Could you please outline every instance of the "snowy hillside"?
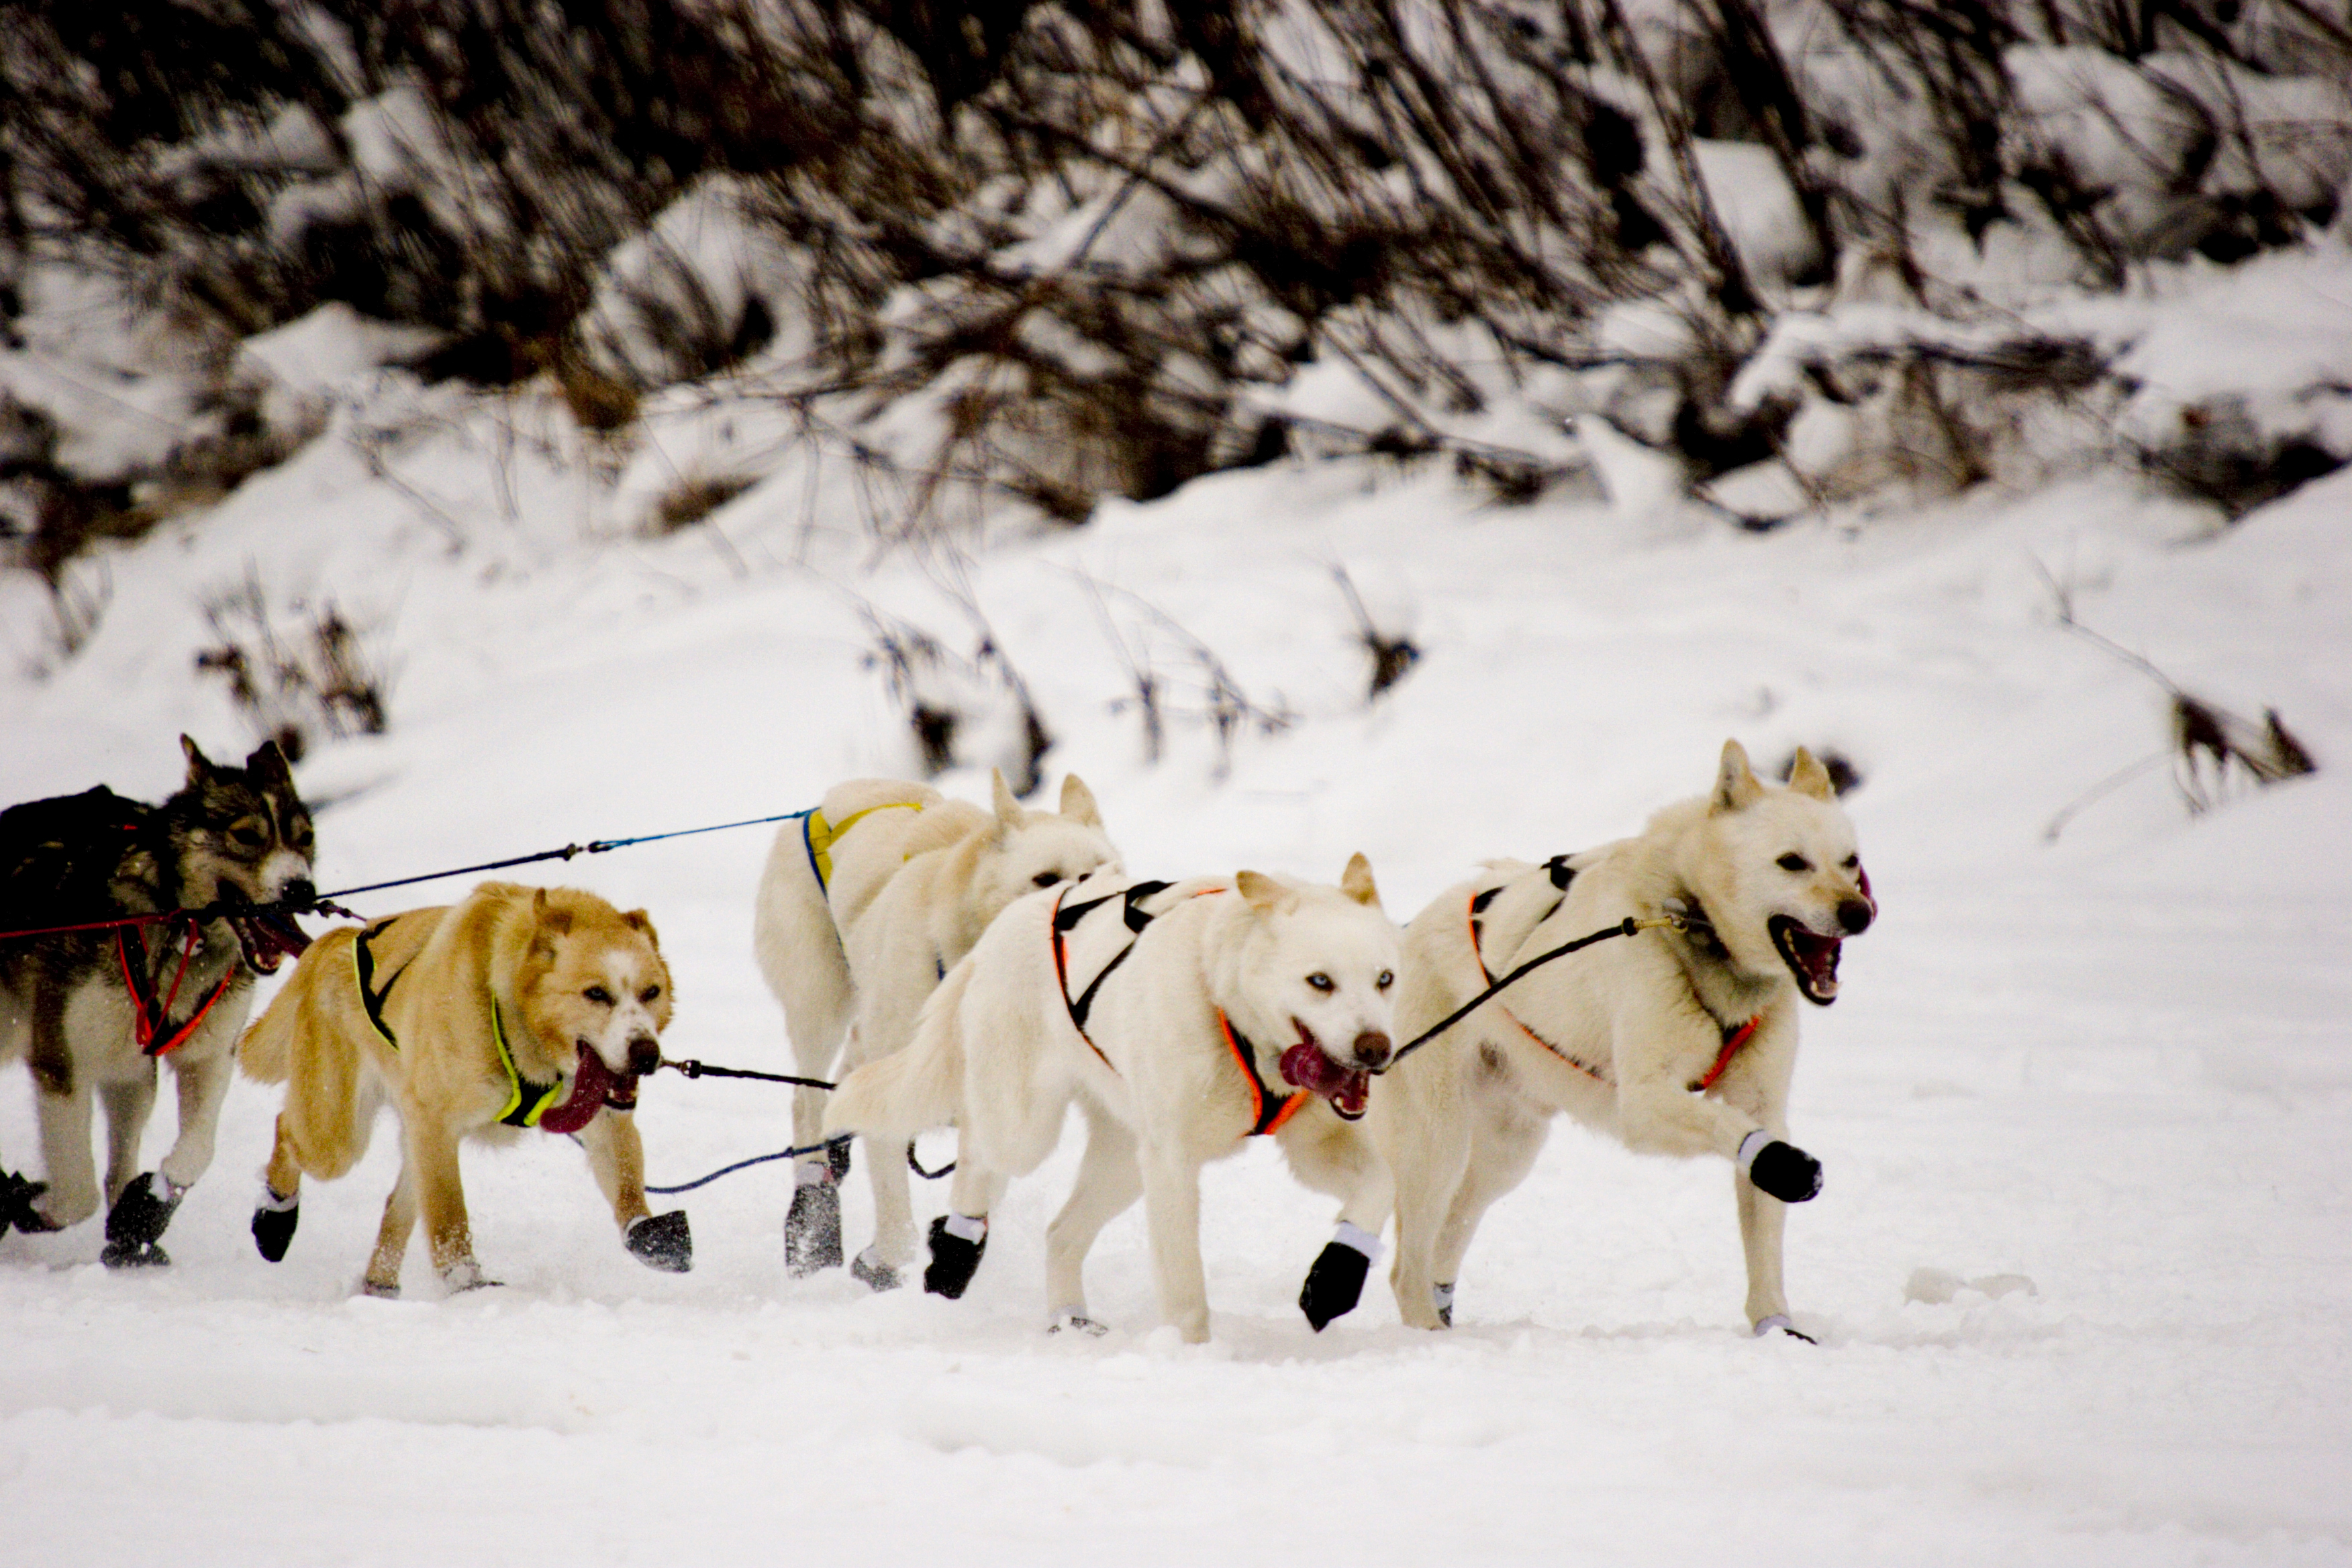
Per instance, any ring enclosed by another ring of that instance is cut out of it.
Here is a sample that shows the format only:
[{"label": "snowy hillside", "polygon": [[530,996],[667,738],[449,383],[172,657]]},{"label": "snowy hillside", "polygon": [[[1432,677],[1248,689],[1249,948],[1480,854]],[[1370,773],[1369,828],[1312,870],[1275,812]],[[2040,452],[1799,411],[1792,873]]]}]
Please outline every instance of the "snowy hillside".
[{"label": "snowy hillside", "polygon": [[[1329,880],[1361,848],[1401,920],[1489,855],[1540,857],[1633,831],[1653,807],[1703,787],[1727,734],[1771,762],[1800,742],[1847,756],[1864,780],[1849,798],[1885,916],[1847,954],[1840,1004],[1809,1015],[1791,1121],[1828,1184],[1790,1223],[1790,1294],[1818,1346],[1748,1340],[1725,1170],[1636,1158],[1565,1125],[1473,1249],[1450,1335],[1404,1330],[1378,1273],[1359,1311],[1314,1336],[1292,1303],[1330,1215],[1260,1147],[1211,1170],[1203,1206],[1214,1343],[1194,1350],[1156,1329],[1139,1210],[1106,1232],[1091,1276],[1108,1339],[1043,1334],[1042,1227],[1068,1184],[1069,1152],[1014,1189],[964,1301],[783,1276],[782,1165],[691,1194],[696,1271],[656,1276],[622,1253],[575,1151],[553,1139],[467,1160],[478,1251],[506,1289],[442,1301],[419,1261],[404,1301],[353,1294],[397,1152],[385,1135],[352,1177],[312,1190],[289,1260],[263,1264],[246,1230],[276,1091],[236,1084],[215,1164],[173,1225],[168,1274],[105,1271],[98,1226],[0,1241],[0,1560],[15,1563],[2311,1563],[2352,1562],[2352,472],[2316,481],[2236,523],[2112,475],[1742,532],[1699,510],[1638,510],[1567,491],[1517,510],[1481,501],[1439,464],[1281,462],[955,557],[877,551],[848,493],[773,479],[667,538],[639,532],[640,498],[730,443],[764,440],[758,405],[658,407],[633,455],[577,434],[551,390],[482,396],[381,375],[331,320],[273,362],[340,398],[325,435],[206,515],[98,558],[105,614],[69,658],[29,577],[0,581],[0,795],[14,801],[106,783],[152,798],[176,785],[181,730],[222,753],[254,739],[196,651],[216,644],[247,583],[281,635],[331,600],[388,684],[389,731],[320,744],[301,767],[331,890],[555,847],[794,811],[841,777],[912,768],[913,743],[872,654],[876,624],[919,626],[961,658],[984,619],[1056,741],[1045,769],[1087,778],[1132,870],[1160,877],[1254,867]],[[682,999],[668,1054],[783,1070],[781,1022],[749,959],[750,896],[770,829],[749,827],[531,868],[652,911]],[[2168,741],[2164,690],[2061,620],[2060,607],[2212,703],[2285,717],[2322,770],[2191,816],[2160,763],[2052,821]],[[640,1111],[653,1180],[674,1183],[788,1141],[780,1090],[661,1077]],[[1334,566],[1423,657],[1377,704]],[[1278,733],[1241,720],[1225,757],[1203,718],[1203,649]],[[38,1160],[25,1078],[0,1077],[0,1163]],[[1149,763],[1128,659],[1146,660],[1170,693],[1166,754]],[[352,900],[370,915],[449,895],[444,883]],[[984,799],[971,766],[941,783]]]}]

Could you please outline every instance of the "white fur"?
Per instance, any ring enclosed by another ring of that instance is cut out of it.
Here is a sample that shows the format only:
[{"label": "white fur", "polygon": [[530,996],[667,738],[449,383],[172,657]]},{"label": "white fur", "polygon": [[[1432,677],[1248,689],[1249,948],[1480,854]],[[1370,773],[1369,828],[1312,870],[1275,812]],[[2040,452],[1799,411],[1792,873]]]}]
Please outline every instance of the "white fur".
[{"label": "white fur", "polygon": [[[1351,1066],[1388,1056],[1399,939],[1359,855],[1339,890],[1247,873],[1180,883],[1140,901],[1155,917],[1096,996],[1083,1037],[1071,1020],[1051,954],[1052,893],[1025,898],[1006,910],[929,1000],[906,1052],[848,1075],[827,1111],[827,1131],[856,1131],[887,1149],[924,1128],[953,1121],[961,1131],[952,1205],[956,1213],[985,1217],[1010,1177],[1034,1171],[1057,1144],[1068,1105],[1077,1103],[1090,1129],[1075,1190],[1048,1231],[1046,1302],[1064,1318],[1085,1319],[1082,1263],[1102,1225],[1143,1196],[1161,1312],[1192,1342],[1208,1338],[1209,1321],[1199,1242],[1199,1171],[1207,1162],[1236,1152],[1252,1125],[1252,1091],[1218,1028],[1219,1009],[1254,1048],[1268,1092],[1287,1095],[1277,1064],[1283,1051],[1308,1038],[1332,1060]],[[1341,1217],[1376,1230],[1390,1201],[1385,1176],[1364,1137],[1319,1098],[1310,1098],[1275,1135],[1301,1182],[1349,1201]],[[1072,905],[1127,885],[1105,874],[1067,891]],[[1094,918],[1117,921],[1116,900]]]},{"label": "white fur", "polygon": [[[1049,881],[1071,881],[1118,861],[1091,795],[1075,774],[1064,781],[1059,814],[1025,810],[1013,798],[1000,773],[993,780],[994,810],[952,801],[925,784],[887,780],[851,780],[828,793],[820,809],[836,826],[858,816],[831,846],[832,879],[820,888],[798,821],[778,833],[756,895],[754,949],[761,973],[784,1009],[787,1030],[800,1074],[825,1078],[838,1058],[844,1073],[903,1047],[923,1001],[1005,906]],[[866,1161],[877,1214],[872,1258],[897,1268],[913,1258],[916,1243],[905,1160],[894,1152]],[[794,1097],[794,1145],[816,1143],[824,1104],[824,1091],[802,1089]]]},{"label": "white fur", "polygon": [[[1868,906],[1852,826],[1818,763],[1801,751],[1790,787],[1761,784],[1737,742],[1727,743],[1713,792],[1660,811],[1641,835],[1571,858],[1576,872],[1564,899],[1545,868],[1507,861],[1442,894],[1407,927],[1400,986],[1398,1028],[1409,1039],[1485,989],[1479,956],[1491,974],[1629,916],[1653,920],[1677,904],[1702,907],[1723,944],[1666,929],[1603,942],[1544,965],[1402,1061],[1373,1093],[1368,1125],[1396,1181],[1398,1236],[1391,1281],[1405,1322],[1433,1329],[1486,1208],[1527,1176],[1556,1113],[1566,1112],[1640,1152],[1735,1161],[1735,1194],[1748,1269],[1747,1315],[1754,1324],[1788,1313],[1782,1281],[1783,1204],[1758,1191],[1747,1177],[1757,1147],[1787,1137],[1785,1115],[1798,1044],[1799,987],[1769,928],[1781,915],[1822,937],[1844,935],[1839,919]],[[1758,1028],[1707,1092],[1692,1092],[1723,1049],[1723,1026],[1753,1017]],[[1490,889],[1478,950],[1471,945],[1469,901]],[[1561,1058],[1598,1069],[1605,1082]]]}]

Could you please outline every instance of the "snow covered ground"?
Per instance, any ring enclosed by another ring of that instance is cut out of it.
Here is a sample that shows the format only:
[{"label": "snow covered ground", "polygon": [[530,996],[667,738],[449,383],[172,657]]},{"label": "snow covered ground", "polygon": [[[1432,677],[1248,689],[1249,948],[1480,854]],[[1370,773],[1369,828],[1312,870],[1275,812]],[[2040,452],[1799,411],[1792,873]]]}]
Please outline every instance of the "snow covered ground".
[{"label": "snow covered ground", "polygon": [[[859,612],[867,604],[971,651],[959,591],[984,614],[1059,740],[1046,764],[1093,784],[1131,870],[1162,877],[1251,866],[1328,879],[1360,847],[1401,919],[1487,855],[1544,856],[1634,830],[1653,807],[1703,787],[1727,734],[1771,762],[1800,742],[1843,751],[1866,779],[1850,799],[1885,919],[1846,953],[1840,1004],[1809,1015],[1791,1122],[1828,1184],[1790,1223],[1790,1294],[1816,1346],[1748,1339],[1727,1171],[1633,1157],[1566,1125],[1479,1236],[1449,1335],[1404,1330],[1378,1274],[1358,1312],[1315,1336],[1293,1303],[1331,1214],[1257,1146],[1210,1172],[1203,1208],[1214,1343],[1190,1349],[1157,1329],[1138,1211],[1106,1231],[1090,1278],[1107,1339],[1045,1336],[1041,1236],[1075,1160],[1016,1185],[963,1301],[783,1277],[780,1164],[691,1194],[696,1271],[656,1276],[624,1254],[574,1149],[552,1138],[467,1163],[478,1252],[506,1288],[441,1300],[420,1254],[400,1302],[352,1294],[397,1154],[387,1134],[351,1178],[310,1190],[288,1261],[263,1264],[246,1231],[276,1091],[238,1082],[215,1166],[174,1221],[168,1273],[104,1271],[98,1226],[0,1245],[0,1563],[2315,1563],[2352,1562],[2352,472],[2318,482],[2232,527],[2116,477],[1744,536],[1697,515],[1629,516],[1572,495],[1517,510],[1481,506],[1442,472],[1351,462],[1228,474],[1048,538],[1003,540],[959,566],[875,558],[845,499],[807,526],[805,475],[773,480],[682,533],[647,540],[622,501],[667,459],[648,447],[606,485],[550,399],[499,401],[362,383],[326,437],[218,510],[97,564],[110,606],[89,646],[61,660],[30,582],[0,582],[0,797],[175,786],[180,730],[240,756],[253,738],[191,657],[211,640],[202,605],[251,578],[284,626],[331,597],[394,674],[390,734],[322,746],[304,766],[329,889],[539,849],[796,810],[839,777],[911,765]],[[750,898],[769,829],[750,827],[531,869],[652,910],[679,983],[670,1055],[782,1069],[782,1025],[749,960]],[[2062,595],[2079,621],[2235,711],[2277,707],[2323,769],[2193,819],[2155,766],[2044,832],[2064,807],[2166,742],[2164,692],[2058,618]],[[787,1142],[781,1090],[663,1077],[640,1112],[654,1180],[673,1183]],[[1181,717],[1150,766],[1107,622],[1191,703],[1192,657],[1146,603],[1208,647],[1254,700],[1297,722],[1236,741],[1226,774],[1205,726]],[[1426,657],[1372,708],[1333,564]],[[682,406],[656,416],[678,463],[761,435]],[[37,1165],[29,1093],[16,1068],[0,1080],[0,1162]],[[370,914],[448,895],[441,885],[352,900]]]}]

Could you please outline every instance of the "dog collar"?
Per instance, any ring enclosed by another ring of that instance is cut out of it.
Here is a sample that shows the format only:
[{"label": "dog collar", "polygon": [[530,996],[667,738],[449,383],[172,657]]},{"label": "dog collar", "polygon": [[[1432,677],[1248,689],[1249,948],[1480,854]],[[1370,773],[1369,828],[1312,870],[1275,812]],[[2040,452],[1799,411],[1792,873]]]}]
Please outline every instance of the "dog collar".
[{"label": "dog collar", "polygon": [[1244,1136],[1269,1135],[1279,1131],[1304,1105],[1311,1092],[1303,1089],[1277,1100],[1272,1097],[1255,1062],[1255,1047],[1234,1030],[1223,1010],[1217,1009],[1216,1019],[1224,1041],[1247,1081],[1252,1097],[1252,1125]]},{"label": "dog collar", "polygon": [[496,1120],[504,1124],[518,1127],[537,1127],[562,1088],[560,1081],[543,1086],[524,1079],[517,1068],[503,1028],[502,1014],[495,993],[489,996],[492,1037],[499,1063],[509,1080],[508,1100]]}]

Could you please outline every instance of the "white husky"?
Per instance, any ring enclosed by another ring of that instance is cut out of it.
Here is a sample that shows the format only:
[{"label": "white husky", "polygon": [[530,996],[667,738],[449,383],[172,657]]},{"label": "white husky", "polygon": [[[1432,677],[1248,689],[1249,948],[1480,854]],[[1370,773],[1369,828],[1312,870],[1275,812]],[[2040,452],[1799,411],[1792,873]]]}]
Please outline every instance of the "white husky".
[{"label": "white husky", "polygon": [[[778,833],[756,894],[754,948],[761,972],[784,1008],[788,1035],[801,1072],[821,1078],[840,1055],[845,1071],[901,1049],[925,999],[1003,909],[1019,896],[1079,878],[1117,860],[1090,791],[1075,774],[1065,779],[1058,815],[1023,809],[999,773],[993,778],[993,812],[948,798],[926,785],[901,781],[857,780],[838,785],[806,816]],[[838,1177],[845,1168],[820,1155],[802,1160],[786,1229],[787,1268],[800,1275],[842,1262]],[[916,1248],[905,1163],[895,1151],[868,1163],[877,1212],[876,1242],[856,1258],[853,1272],[876,1289],[891,1288]],[[794,1097],[794,1145],[818,1142],[824,1091],[803,1089]]]},{"label": "white husky", "polygon": [[1350,1122],[1364,1113],[1370,1073],[1388,1062],[1399,931],[1381,911],[1368,863],[1354,856],[1337,889],[1243,871],[1234,877],[1136,885],[1108,875],[1012,905],[933,995],[907,1052],[849,1075],[827,1110],[827,1132],[856,1131],[887,1149],[919,1129],[954,1121],[961,1134],[951,1214],[934,1233],[934,1270],[955,1295],[977,1262],[988,1215],[1009,1177],[1032,1172],[1056,1146],[1069,1103],[1078,1103],[1091,1129],[1075,1189],[1047,1233],[1047,1287],[1053,1323],[1090,1329],[1082,1286],[1082,1262],[1102,1226],[1143,1196],[1161,1312],[1192,1342],[1208,1338],[1209,1321],[1199,1242],[1199,1170],[1257,1132],[1275,1136],[1301,1182],[1365,1206],[1343,1211],[1341,1235],[1364,1257],[1383,1218],[1389,1190],[1368,1142]]},{"label": "white husky", "polygon": [[1421,1049],[1406,1053],[1373,1096],[1370,1129],[1395,1180],[1399,1234],[1391,1280],[1404,1321],[1429,1329],[1450,1323],[1458,1268],[1486,1208],[1526,1178],[1555,1113],[1566,1111],[1641,1152],[1730,1159],[1748,1271],[1747,1313],[1758,1334],[1790,1327],[1781,1276],[1784,1206],[1819,1192],[1819,1163],[1786,1141],[1785,1110],[1798,1044],[1797,998],[1825,1006],[1835,998],[1842,939],[1865,930],[1876,913],[1851,826],[1820,763],[1800,749],[1787,788],[1759,782],[1741,746],[1727,742],[1713,792],[1658,812],[1641,836],[1539,866],[1495,861],[1486,875],[1441,894],[1406,930],[1398,1026],[1415,1037],[1528,958],[1628,917],[1682,922],[1599,944],[1537,969]]}]

